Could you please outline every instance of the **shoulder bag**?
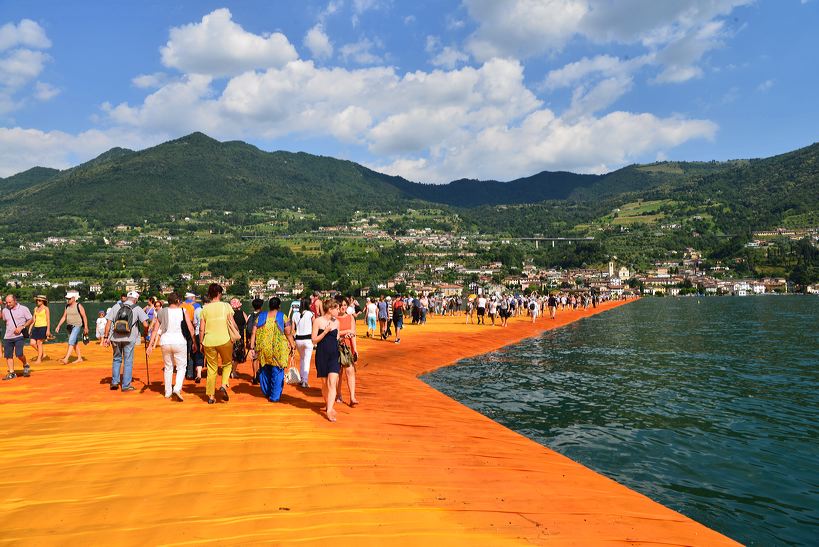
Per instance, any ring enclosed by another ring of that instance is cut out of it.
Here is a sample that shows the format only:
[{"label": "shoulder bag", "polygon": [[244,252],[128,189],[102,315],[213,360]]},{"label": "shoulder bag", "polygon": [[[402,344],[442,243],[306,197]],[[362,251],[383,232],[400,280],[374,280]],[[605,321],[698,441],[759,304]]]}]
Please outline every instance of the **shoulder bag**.
[{"label": "shoulder bag", "polygon": [[232,309],[229,304],[225,303],[225,306],[231,311],[227,313],[226,321],[229,336],[231,342],[234,343],[242,339],[242,337],[237,326],[233,320],[232,315]]}]

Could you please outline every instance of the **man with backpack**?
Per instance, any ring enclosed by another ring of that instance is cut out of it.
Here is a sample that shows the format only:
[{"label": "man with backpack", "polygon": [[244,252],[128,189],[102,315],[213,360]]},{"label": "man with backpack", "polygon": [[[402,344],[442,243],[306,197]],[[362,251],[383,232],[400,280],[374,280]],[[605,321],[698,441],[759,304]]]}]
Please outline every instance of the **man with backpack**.
[{"label": "man with backpack", "polygon": [[148,317],[142,308],[135,305],[139,298],[139,293],[135,291],[127,292],[126,301],[117,303],[111,308],[106,316],[106,323],[103,346],[113,346],[112,377],[110,389],[117,390],[120,386],[120,367],[124,368],[121,388],[123,392],[134,391],[135,389],[131,384],[133,367],[134,351],[139,338],[138,324],[141,324],[147,333]]}]

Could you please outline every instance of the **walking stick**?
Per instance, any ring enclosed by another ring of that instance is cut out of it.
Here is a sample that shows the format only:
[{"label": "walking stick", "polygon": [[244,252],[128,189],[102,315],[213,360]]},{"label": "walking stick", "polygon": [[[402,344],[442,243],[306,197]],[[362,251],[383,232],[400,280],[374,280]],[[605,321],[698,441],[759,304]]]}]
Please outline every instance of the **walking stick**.
[{"label": "walking stick", "polygon": [[147,344],[145,346],[145,356],[146,370],[147,384],[149,387],[150,383],[149,366],[148,364],[147,345]]},{"label": "walking stick", "polygon": [[147,352],[148,346],[148,329],[146,328],[144,339],[145,360],[146,368],[146,372],[147,382],[146,386],[150,386],[150,380],[148,360],[148,356]]}]

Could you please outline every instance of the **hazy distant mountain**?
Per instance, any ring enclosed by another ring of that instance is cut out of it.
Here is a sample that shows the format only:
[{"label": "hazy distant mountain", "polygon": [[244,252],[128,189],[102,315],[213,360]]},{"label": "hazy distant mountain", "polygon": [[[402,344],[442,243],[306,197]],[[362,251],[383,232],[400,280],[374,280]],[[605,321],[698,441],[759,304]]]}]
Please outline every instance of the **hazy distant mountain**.
[{"label": "hazy distant mountain", "polygon": [[817,210],[817,165],[819,161],[819,144],[771,158],[728,162],[667,162],[629,166],[605,175],[582,175],[565,172],[545,172],[508,182],[459,180],[443,185],[422,184],[378,173],[353,162],[303,153],[267,152],[239,141],[221,143],[199,132],[142,151],[115,148],[86,163],[63,171],[37,167],[0,181],[0,208],[15,207],[24,212],[44,211],[92,218],[107,223],[132,222],[151,217],[166,217],[204,209],[251,211],[259,208],[299,206],[330,219],[344,218],[356,209],[369,210],[434,204],[455,207],[534,203],[548,200],[593,201],[605,198],[649,194],[682,199],[718,199],[726,202],[726,207],[745,217],[752,213],[769,223],[785,216]]}]

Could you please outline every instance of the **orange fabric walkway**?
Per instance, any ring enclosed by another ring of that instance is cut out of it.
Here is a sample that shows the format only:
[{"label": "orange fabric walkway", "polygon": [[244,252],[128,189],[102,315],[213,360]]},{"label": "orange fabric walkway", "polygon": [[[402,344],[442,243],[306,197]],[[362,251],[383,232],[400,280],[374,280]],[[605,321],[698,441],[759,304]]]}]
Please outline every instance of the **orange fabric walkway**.
[{"label": "orange fabric walkway", "polygon": [[[48,360],[29,377],[0,384],[0,416],[3,426],[0,460],[0,544],[123,545],[214,543],[290,543],[323,545],[442,544],[487,545],[518,544],[613,544],[716,545],[733,543],[723,536],[509,430],[437,392],[416,378],[419,374],[470,356],[484,353],[593,312],[560,312],[557,321],[512,319],[508,328],[463,325],[463,318],[432,318],[425,327],[406,325],[401,345],[360,338],[359,407],[340,406],[338,423],[330,424],[320,413],[320,390],[286,386],[281,404],[270,404],[249,381],[249,365],[241,366],[242,379],[234,382],[229,404],[205,405],[204,386],[186,382],[184,404],[163,399],[159,351],[151,358],[151,386],[143,387],[145,364],[142,347],[136,353],[134,393],[109,392],[110,352],[93,343],[86,347],[90,362],[66,366]],[[63,345],[48,345],[47,352],[55,359],[63,354]]]}]

